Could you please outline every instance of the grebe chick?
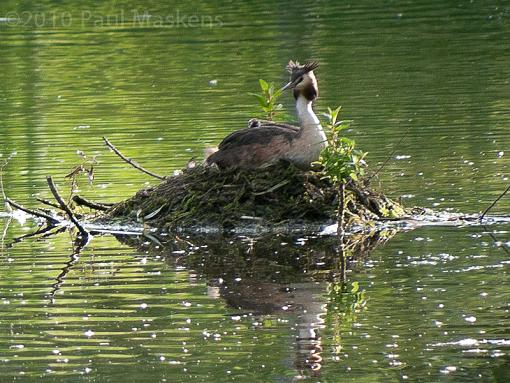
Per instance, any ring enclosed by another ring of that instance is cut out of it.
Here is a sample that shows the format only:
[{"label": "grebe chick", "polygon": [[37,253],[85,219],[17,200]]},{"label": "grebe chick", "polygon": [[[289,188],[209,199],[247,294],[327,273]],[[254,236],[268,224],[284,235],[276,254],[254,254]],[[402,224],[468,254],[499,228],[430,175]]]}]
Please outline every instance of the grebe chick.
[{"label": "grebe chick", "polygon": [[299,120],[299,126],[292,125],[264,120],[250,119],[247,128],[236,131],[227,136],[220,144],[217,151],[209,156],[206,160],[206,164],[216,164],[220,169],[231,168],[258,168],[268,166],[281,160],[285,160],[302,169],[309,169],[312,162],[318,161],[321,150],[327,146],[327,139],[318,119],[312,108],[312,103],[318,96],[318,88],[317,81],[313,72],[319,65],[314,61],[301,66],[298,62],[290,61],[286,68],[291,73],[290,80],[282,89],[293,89],[293,93],[296,100],[296,108]]},{"label": "grebe chick", "polygon": [[248,128],[258,128],[270,126],[278,126],[280,127],[298,131],[300,127],[286,123],[276,122],[269,120],[261,119],[257,118],[253,118],[248,121]]}]

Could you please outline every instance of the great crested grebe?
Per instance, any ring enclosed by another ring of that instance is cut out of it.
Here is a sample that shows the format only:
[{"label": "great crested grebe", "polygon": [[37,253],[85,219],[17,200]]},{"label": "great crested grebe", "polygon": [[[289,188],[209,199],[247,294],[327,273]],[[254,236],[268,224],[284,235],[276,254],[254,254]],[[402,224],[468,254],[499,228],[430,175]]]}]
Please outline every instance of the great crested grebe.
[{"label": "great crested grebe", "polygon": [[250,119],[247,128],[236,131],[226,137],[220,144],[217,151],[210,155],[206,160],[206,164],[215,164],[220,168],[256,168],[268,166],[280,160],[285,160],[300,168],[309,169],[312,162],[317,161],[322,149],[327,146],[326,136],[318,119],[312,108],[312,103],[318,96],[318,86],[313,70],[318,67],[318,63],[312,62],[302,65],[297,62],[290,61],[286,68],[291,74],[289,82],[281,90],[293,89],[299,121],[299,126],[292,125],[264,120]]}]

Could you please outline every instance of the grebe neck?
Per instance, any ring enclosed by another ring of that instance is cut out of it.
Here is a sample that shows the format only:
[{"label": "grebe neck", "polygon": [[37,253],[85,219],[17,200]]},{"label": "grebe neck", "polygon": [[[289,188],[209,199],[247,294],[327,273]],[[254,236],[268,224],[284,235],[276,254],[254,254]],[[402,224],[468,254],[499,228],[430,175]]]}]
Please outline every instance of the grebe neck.
[{"label": "grebe neck", "polygon": [[304,129],[318,129],[322,130],[319,119],[314,112],[312,106],[312,101],[307,99],[305,96],[301,95],[296,99],[296,108],[301,128]]}]

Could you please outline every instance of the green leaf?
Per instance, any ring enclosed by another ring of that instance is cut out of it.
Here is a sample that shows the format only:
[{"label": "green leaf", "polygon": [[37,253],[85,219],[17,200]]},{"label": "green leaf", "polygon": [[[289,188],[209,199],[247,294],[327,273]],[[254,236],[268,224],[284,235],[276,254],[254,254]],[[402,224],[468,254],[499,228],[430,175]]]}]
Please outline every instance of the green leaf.
[{"label": "green leaf", "polygon": [[259,84],[262,90],[260,94],[250,93],[249,94],[257,98],[260,108],[266,113],[269,120],[272,120],[276,112],[282,110],[283,108],[282,104],[277,104],[277,100],[282,93],[282,89],[276,89],[274,83],[269,83],[263,79],[259,79]]},{"label": "green leaf", "polygon": [[363,159],[366,153],[356,148],[355,141],[344,136],[340,132],[350,126],[350,121],[346,120],[342,121],[337,121],[342,108],[338,107],[333,110],[328,107],[328,113],[324,113],[324,117],[327,119],[326,130],[329,145],[321,152],[320,161],[323,166],[322,172],[325,178],[329,178],[334,184],[345,183],[350,179],[357,180],[364,174],[364,168],[367,164]]},{"label": "green leaf", "polygon": [[265,97],[261,95],[255,94],[250,94],[253,96],[256,98],[257,98],[258,101],[261,106],[265,106],[267,105],[267,101]]},{"label": "green leaf", "polygon": [[274,91],[276,90],[274,90],[275,86],[274,88],[274,83],[270,83],[268,91],[269,95],[272,96],[274,95]]},{"label": "green leaf", "polygon": [[278,90],[274,91],[273,97],[276,99],[280,97],[282,95],[283,91],[280,89],[276,89]]},{"label": "green leaf", "polygon": [[266,101],[266,99],[263,95],[254,93],[247,93],[250,95],[257,98],[258,100],[262,100]]},{"label": "green leaf", "polygon": [[259,79],[259,83],[262,90],[264,91],[268,91],[269,87],[269,85],[265,80],[261,79]]}]

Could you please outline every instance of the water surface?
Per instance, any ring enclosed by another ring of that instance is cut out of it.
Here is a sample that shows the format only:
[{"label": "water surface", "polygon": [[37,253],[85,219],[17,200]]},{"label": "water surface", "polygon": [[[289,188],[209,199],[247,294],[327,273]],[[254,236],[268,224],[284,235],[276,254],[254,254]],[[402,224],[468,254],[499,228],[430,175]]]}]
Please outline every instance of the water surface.
[{"label": "water surface", "polygon": [[[261,116],[249,92],[256,91],[259,77],[283,84],[287,76],[283,68],[289,59],[320,61],[317,72],[321,94],[315,110],[342,104],[345,119],[353,119],[351,135],[366,152],[372,171],[392,155],[378,178],[383,189],[408,204],[467,213],[481,212],[509,184],[510,124],[509,6],[503,3],[418,1],[413,3],[347,2],[289,2],[161,4],[157,2],[89,2],[78,7],[70,1],[27,3],[4,1],[0,16],[0,91],[0,155],[13,157],[3,171],[6,195],[32,207],[35,196],[48,197],[45,176],[52,173],[63,192],[69,183],[62,177],[81,161],[76,149],[98,159],[93,187],[79,179],[80,193],[97,200],[117,201],[131,195],[144,184],[157,182],[123,164],[102,145],[102,135],[148,168],[167,175],[183,167],[191,156],[201,160],[205,146],[216,145],[227,133],[244,126],[250,117]],[[6,231],[1,246],[0,374],[3,381],[37,381],[59,375],[66,380],[119,381],[290,381],[306,376],[312,381],[505,381],[509,380],[508,259],[508,225],[481,227],[426,227],[399,234],[384,244],[357,252],[344,287],[338,282],[338,248],[331,239],[272,238],[238,239],[193,239],[162,248],[108,236],[95,238],[76,259],[69,234],[36,241],[28,239],[10,246],[15,237],[28,233],[31,227],[1,219],[0,232]],[[285,95],[283,120],[294,119],[291,95]],[[503,198],[491,213],[509,215],[510,199]],[[169,17],[163,27],[157,20]]]}]

